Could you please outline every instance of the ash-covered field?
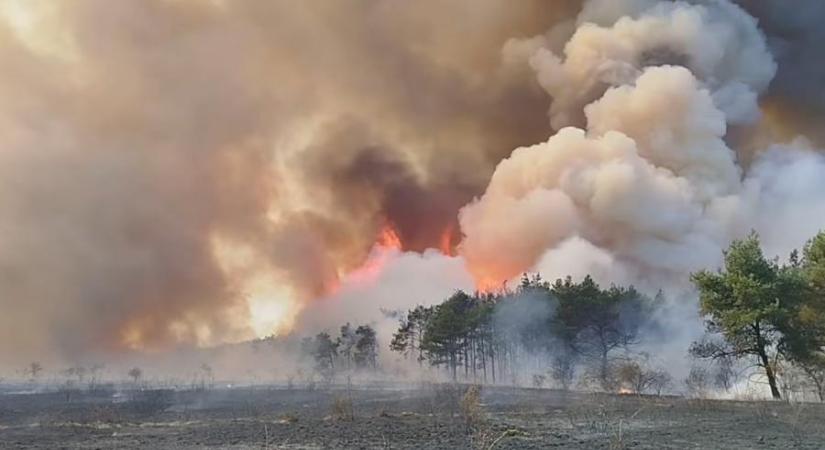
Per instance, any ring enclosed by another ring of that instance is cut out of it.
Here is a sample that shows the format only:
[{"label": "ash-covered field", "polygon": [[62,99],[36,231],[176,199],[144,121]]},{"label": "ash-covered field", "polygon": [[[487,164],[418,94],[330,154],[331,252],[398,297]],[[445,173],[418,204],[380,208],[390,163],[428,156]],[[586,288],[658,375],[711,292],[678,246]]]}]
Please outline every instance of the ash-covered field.
[{"label": "ash-covered field", "polygon": [[754,401],[723,401],[647,396],[590,394],[538,389],[487,387],[479,389],[460,385],[421,385],[413,387],[298,389],[267,387],[224,388],[195,391],[160,390],[79,392],[7,393],[0,396],[0,448],[67,448],[110,449],[137,448],[170,449],[216,448],[237,449],[312,449],[335,448],[394,449],[501,449],[552,448],[599,449],[641,448],[646,449],[824,448],[825,444],[825,406],[818,404]]}]

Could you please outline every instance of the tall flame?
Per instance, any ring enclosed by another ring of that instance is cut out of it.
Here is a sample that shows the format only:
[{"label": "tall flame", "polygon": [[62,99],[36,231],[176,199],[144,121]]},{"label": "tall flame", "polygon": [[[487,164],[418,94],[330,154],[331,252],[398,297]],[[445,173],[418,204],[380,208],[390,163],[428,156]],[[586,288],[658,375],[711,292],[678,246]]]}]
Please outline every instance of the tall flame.
[{"label": "tall flame", "polygon": [[402,242],[395,228],[387,221],[382,228],[376,240],[376,246],[388,249],[402,250]]},{"label": "tall flame", "polygon": [[451,223],[445,228],[440,237],[439,242],[439,249],[442,254],[450,256],[455,256],[454,248],[453,243],[453,235],[455,231],[455,226]]},{"label": "tall flame", "polygon": [[346,281],[357,283],[373,283],[383,271],[391,256],[403,249],[403,244],[398,233],[391,223],[386,222],[378,234],[374,245],[366,261],[357,269],[346,275]]},{"label": "tall flame", "polygon": [[481,293],[492,293],[499,292],[505,289],[507,281],[506,279],[502,280],[497,278],[482,278],[476,278],[476,289]]}]

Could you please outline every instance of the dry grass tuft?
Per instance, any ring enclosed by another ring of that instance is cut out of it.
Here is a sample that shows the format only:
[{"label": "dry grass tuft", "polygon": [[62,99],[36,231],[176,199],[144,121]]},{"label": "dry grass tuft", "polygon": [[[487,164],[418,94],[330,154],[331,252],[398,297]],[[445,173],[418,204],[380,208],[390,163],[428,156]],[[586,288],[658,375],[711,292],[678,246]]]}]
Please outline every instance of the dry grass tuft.
[{"label": "dry grass tuft", "polygon": [[298,422],[298,416],[292,413],[285,413],[280,416],[278,420],[278,423],[286,424]]},{"label": "dry grass tuft", "polygon": [[601,436],[607,439],[609,450],[621,450],[627,448],[625,429],[634,422],[639,414],[647,407],[643,405],[630,414],[624,413],[616,406],[615,401],[606,403],[602,402],[585,403],[568,409],[567,414],[572,429],[577,431]]},{"label": "dry grass tuft", "polygon": [[354,411],[351,399],[340,396],[334,396],[331,408],[331,415],[333,419],[338,420],[350,421],[354,420]]},{"label": "dry grass tuft", "polygon": [[462,418],[468,430],[471,431],[480,427],[484,422],[485,417],[483,407],[481,403],[481,385],[471,385],[462,397],[459,403],[459,410]]},{"label": "dry grass tuft", "polygon": [[480,450],[492,450],[495,448],[505,439],[513,437],[520,437],[528,435],[523,431],[515,429],[507,429],[502,432],[498,432],[493,430],[486,430],[476,433],[473,440],[473,448]]}]

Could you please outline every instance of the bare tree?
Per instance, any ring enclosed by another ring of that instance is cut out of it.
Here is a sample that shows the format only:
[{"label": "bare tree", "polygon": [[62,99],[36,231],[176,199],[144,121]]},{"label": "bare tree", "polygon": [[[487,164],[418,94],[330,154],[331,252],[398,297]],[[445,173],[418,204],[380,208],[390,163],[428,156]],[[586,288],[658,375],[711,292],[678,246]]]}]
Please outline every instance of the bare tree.
[{"label": "bare tree", "polygon": [[65,375],[70,378],[76,378],[79,386],[85,378],[87,371],[85,367],[78,365],[69,368],[64,371]]},{"label": "bare tree", "polygon": [[738,378],[738,374],[734,369],[734,362],[733,358],[722,357],[717,360],[717,369],[714,378],[714,383],[717,387],[725,390],[726,392],[730,390],[736,382]]},{"label": "bare tree", "polygon": [[200,384],[203,389],[209,388],[211,389],[214,385],[214,372],[211,366],[206,363],[204,363],[200,366],[199,371],[201,380]]},{"label": "bare tree", "polygon": [[43,367],[40,363],[35,361],[29,364],[24,372],[30,376],[31,381],[35,381],[40,373],[43,371]]},{"label": "bare tree", "polygon": [[800,364],[798,365],[809,381],[818,397],[821,402],[825,402],[825,367],[818,364]]},{"label": "bare tree", "polygon": [[105,366],[102,364],[94,364],[89,367],[89,374],[88,387],[90,391],[94,391],[98,389],[102,375],[103,370]]},{"label": "bare tree", "polygon": [[560,388],[564,390],[569,390],[570,386],[572,385],[575,374],[576,363],[574,353],[567,351],[563,351],[561,354],[557,355],[553,358],[550,372],[553,379]]},{"label": "bare tree", "polygon": [[703,397],[707,394],[709,383],[709,376],[706,369],[698,366],[693,366],[690,371],[684,382],[687,391],[691,396],[698,397]]},{"label": "bare tree", "polygon": [[134,384],[137,385],[141,379],[143,374],[142,370],[138,367],[134,367],[128,371],[128,376],[132,379]]},{"label": "bare tree", "polygon": [[629,359],[617,365],[617,378],[621,385],[635,393],[642,394],[651,391],[659,395],[664,389],[668,388],[671,381],[670,375],[663,369],[649,367],[647,359],[640,361]]}]

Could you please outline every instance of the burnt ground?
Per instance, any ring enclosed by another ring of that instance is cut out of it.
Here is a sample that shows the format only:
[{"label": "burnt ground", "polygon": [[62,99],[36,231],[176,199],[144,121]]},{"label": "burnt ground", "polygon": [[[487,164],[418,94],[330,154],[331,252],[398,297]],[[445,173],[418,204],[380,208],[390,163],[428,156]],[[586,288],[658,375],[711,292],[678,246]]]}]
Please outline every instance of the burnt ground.
[{"label": "burnt ground", "polygon": [[407,389],[282,389],[261,387],[191,391],[151,390],[124,392],[62,392],[27,394],[0,394],[0,448],[95,449],[149,448],[154,449],[321,449],[325,448],[404,449],[491,448],[502,449],[559,448],[588,449],[726,449],[825,448],[825,406],[818,404],[791,404],[783,402],[749,402],[694,400],[672,397],[645,397],[561,392],[550,390],[484,387],[479,403],[461,401],[466,386],[431,385]]}]

